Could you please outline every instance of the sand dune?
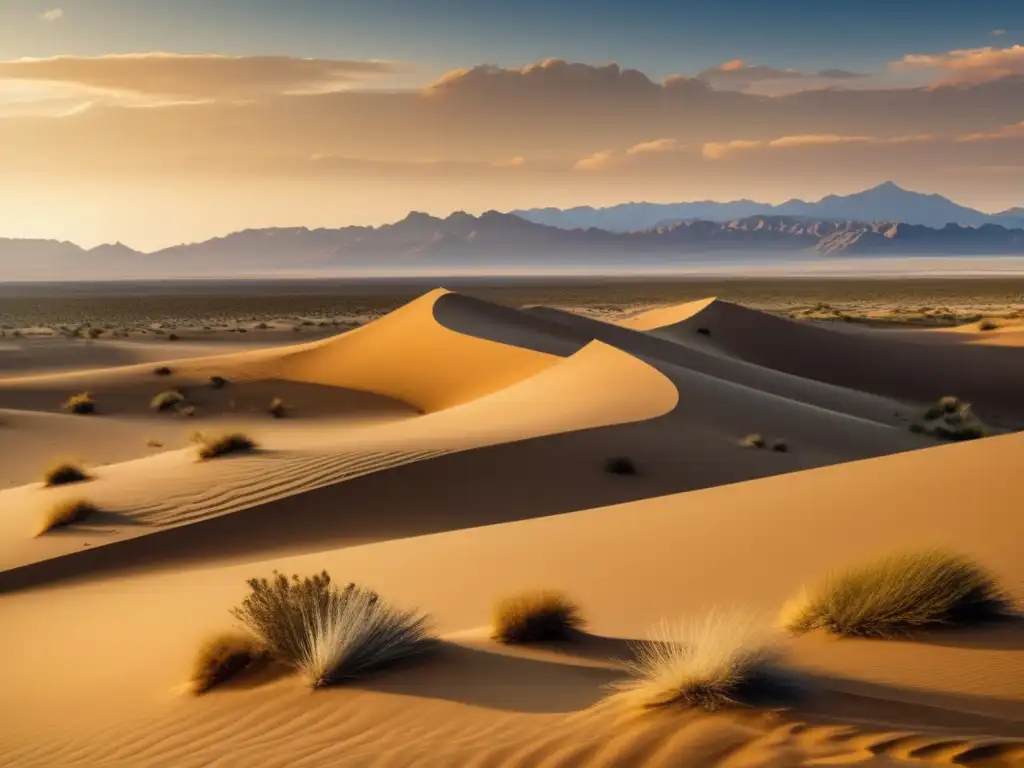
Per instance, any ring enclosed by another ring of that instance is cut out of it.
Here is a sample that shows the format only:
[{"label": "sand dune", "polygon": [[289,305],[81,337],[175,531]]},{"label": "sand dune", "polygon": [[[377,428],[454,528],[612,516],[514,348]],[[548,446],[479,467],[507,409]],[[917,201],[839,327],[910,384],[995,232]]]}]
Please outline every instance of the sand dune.
[{"label": "sand dune", "polygon": [[[905,428],[933,369],[917,371],[893,349],[932,350],[929,364],[972,346],[811,328],[710,299],[641,315],[619,327],[549,309],[512,310],[439,289],[361,329],[324,341],[168,362],[172,376],[155,377],[151,364],[0,378],[1,438],[6,464],[0,476],[21,484],[0,494],[0,663],[0,752],[9,766],[316,765],[395,766],[745,766],[955,764],[1003,767],[1024,764],[1024,635],[1016,622],[984,631],[936,633],[901,641],[829,640],[815,635],[783,642],[787,660],[809,682],[810,697],[791,708],[705,714],[674,712],[627,717],[604,702],[610,684],[622,678],[629,645],[657,620],[742,605],[770,621],[784,599],[838,565],[906,547],[951,546],[986,563],[1018,600],[1024,599],[1022,489],[1012,480],[1024,446],[1019,434],[945,446]],[[224,627],[252,575],[324,570],[433,613],[443,643],[438,654],[353,684],[311,693],[293,676],[269,673],[196,699],[184,691],[189,660],[203,635]],[[589,635],[577,645],[554,648],[499,647],[483,626],[497,597],[533,585],[564,589],[584,607]],[[192,429],[245,429],[261,446],[251,454],[198,463],[184,435]],[[109,516],[36,539],[32,522],[54,500],[80,495],[93,499]],[[1018,361],[1001,370],[995,353],[955,379],[1005,411]],[[95,478],[79,485],[44,490],[29,472],[62,451],[82,453]],[[190,419],[150,412],[148,398],[171,385],[184,388],[198,408]],[[62,397],[87,389],[102,406],[95,417],[57,414]],[[786,452],[742,448],[738,440],[752,431],[786,441]],[[273,420],[264,410],[270,396],[287,397],[295,417]],[[603,464],[612,456],[630,456],[636,476],[608,475]],[[833,370],[823,346],[862,356]],[[154,455],[144,436],[159,433],[168,444]],[[221,390],[207,385],[214,374],[231,381]],[[869,377],[884,362],[895,371]]]}]

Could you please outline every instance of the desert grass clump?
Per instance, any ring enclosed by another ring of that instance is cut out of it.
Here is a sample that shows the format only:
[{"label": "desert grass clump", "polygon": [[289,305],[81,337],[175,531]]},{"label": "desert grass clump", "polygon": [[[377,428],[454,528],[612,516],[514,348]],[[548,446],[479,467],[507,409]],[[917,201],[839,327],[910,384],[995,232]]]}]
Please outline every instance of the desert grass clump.
[{"label": "desert grass clump", "polygon": [[221,389],[227,385],[228,381],[226,378],[216,375],[210,377],[210,384],[213,389]]},{"label": "desert grass clump", "polygon": [[156,395],[151,402],[151,408],[156,411],[161,412],[165,412],[178,409],[186,405],[186,397],[181,391],[175,390],[169,390]]},{"label": "desert grass clump", "polygon": [[91,476],[83,469],[79,466],[70,462],[60,462],[47,470],[44,476],[44,482],[47,487],[53,487],[81,482],[91,479]]},{"label": "desert grass clump", "polygon": [[751,449],[765,449],[768,445],[763,436],[757,433],[753,433],[743,438],[740,442],[740,447]]},{"label": "desert grass clump", "polygon": [[268,412],[275,418],[284,418],[289,414],[290,410],[289,406],[280,398],[273,398],[268,407]]},{"label": "desert grass clump", "polygon": [[52,530],[69,526],[86,520],[99,512],[98,508],[89,501],[82,499],[73,499],[59,502],[45,512],[41,518],[37,535],[42,535]]},{"label": "desert grass clump", "polygon": [[775,439],[771,441],[768,447],[775,452],[789,452],[789,445],[785,440],[781,439]]},{"label": "desert grass clump", "polygon": [[191,677],[193,691],[197,694],[201,694],[239,675],[263,659],[266,653],[255,638],[245,633],[237,632],[227,632],[210,636],[200,646],[193,662]]},{"label": "desert grass clump", "polygon": [[195,439],[199,446],[199,456],[201,460],[209,460],[231,454],[249,452],[255,450],[258,446],[256,442],[243,433],[230,433],[219,436],[213,437],[199,434]]},{"label": "desert grass clump", "polygon": [[697,333],[701,335],[710,336],[711,332],[709,328],[705,327],[697,327]]},{"label": "desert grass clump", "polygon": [[326,571],[312,577],[300,578],[296,575],[290,580],[277,572],[273,579],[249,579],[251,593],[232,614],[259,637],[273,656],[298,670],[312,687],[320,687],[357,677],[376,668],[427,650],[433,642],[429,632],[429,617],[415,610],[402,611],[392,608],[373,591],[351,584],[343,588],[335,587]]},{"label": "desert grass clump", "polygon": [[95,414],[96,410],[96,404],[89,392],[84,392],[71,397],[64,403],[64,408],[74,414],[83,415]]},{"label": "desert grass clump", "polygon": [[995,330],[999,328],[999,324],[995,321],[990,319],[983,319],[979,324],[979,331],[990,331]]},{"label": "desert grass clump", "polygon": [[167,366],[159,366],[153,370],[154,375],[161,376],[169,376],[174,372],[171,368]]},{"label": "desert grass clump", "polygon": [[841,636],[890,637],[905,635],[914,630],[946,626],[969,626],[1005,617],[1012,613],[1012,602],[987,571],[969,558],[940,550],[898,553],[830,576],[816,590],[803,592],[784,606],[778,623],[793,634],[801,634],[819,629]]},{"label": "desert grass clump", "polygon": [[926,410],[917,421],[910,425],[911,431],[926,434],[948,440],[957,441],[977,439],[987,436],[990,432],[983,422],[974,414],[971,404],[951,395],[940,399]]},{"label": "desert grass clump", "polygon": [[628,457],[621,456],[608,459],[605,464],[605,472],[609,474],[618,475],[633,475],[637,474],[637,469],[634,461]]},{"label": "desert grass clump", "polygon": [[712,711],[730,707],[777,703],[793,697],[799,691],[794,678],[782,665],[780,653],[763,628],[757,625],[753,617],[739,612],[713,612],[701,617],[676,623],[663,622],[650,633],[648,640],[634,646],[635,658],[628,666],[633,676],[631,680],[617,684],[615,698],[631,708],[650,709],[674,707]]},{"label": "desert grass clump", "polygon": [[571,639],[585,624],[578,605],[561,592],[550,590],[533,590],[514,595],[501,600],[494,606],[492,620],[492,634],[495,640],[508,644],[560,641]]}]

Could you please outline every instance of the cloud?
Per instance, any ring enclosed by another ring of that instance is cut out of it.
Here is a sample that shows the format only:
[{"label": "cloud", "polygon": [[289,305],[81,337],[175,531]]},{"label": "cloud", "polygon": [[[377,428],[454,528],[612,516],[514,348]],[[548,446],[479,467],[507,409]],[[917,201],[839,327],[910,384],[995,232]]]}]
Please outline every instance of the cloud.
[{"label": "cloud", "polygon": [[989,46],[980,48],[955,50],[937,54],[909,54],[889,65],[896,70],[932,69],[945,73],[945,82],[958,83],[974,83],[1014,76],[1024,77],[1024,45],[1014,45],[1004,48]]},{"label": "cloud", "polygon": [[64,10],[61,8],[53,8],[42,13],[39,18],[45,22],[56,22],[64,17]]},{"label": "cloud", "polygon": [[1003,29],[994,29],[989,33],[993,36],[998,37],[1007,35],[1007,30]]},{"label": "cloud", "polygon": [[597,152],[577,161],[573,166],[575,170],[590,171],[602,170],[612,165],[616,159],[616,155],[611,149]]},{"label": "cloud", "polygon": [[995,141],[995,140],[1024,138],[1024,120],[1022,122],[1004,126],[994,131],[988,132],[981,132],[968,134],[957,137],[957,141],[964,142]]},{"label": "cloud", "polygon": [[780,88],[791,90],[800,90],[837,84],[846,81],[868,77],[861,74],[841,69],[827,69],[812,74],[793,69],[780,69],[767,66],[750,64],[741,59],[735,59],[701,72],[696,76],[714,88],[741,91],[751,90],[758,86],[774,88],[777,92]]},{"label": "cloud", "polygon": [[712,159],[720,159],[725,157],[735,151],[753,148],[761,145],[762,141],[752,140],[729,140],[731,141],[713,142],[706,142],[702,148],[702,154],[705,158]]},{"label": "cloud", "polygon": [[627,149],[624,154],[628,155],[659,154],[677,151],[681,148],[678,140],[670,138],[665,138],[657,140],[639,143]]},{"label": "cloud", "polygon": [[61,56],[49,58],[0,61],[0,80],[54,84],[138,96],[181,99],[243,99],[272,94],[296,92],[317,92],[337,90],[361,79],[395,72],[398,67],[392,62],[367,60],[306,59],[280,56],[241,56],[144,53],[91,57]]},{"label": "cloud", "polygon": [[705,158],[716,160],[723,159],[739,151],[763,148],[772,149],[793,149],[809,147],[825,147],[841,145],[893,145],[932,141],[936,136],[929,134],[883,137],[857,135],[813,134],[785,136],[765,141],[751,140],[735,140],[723,142],[708,142],[703,145],[702,153]]}]

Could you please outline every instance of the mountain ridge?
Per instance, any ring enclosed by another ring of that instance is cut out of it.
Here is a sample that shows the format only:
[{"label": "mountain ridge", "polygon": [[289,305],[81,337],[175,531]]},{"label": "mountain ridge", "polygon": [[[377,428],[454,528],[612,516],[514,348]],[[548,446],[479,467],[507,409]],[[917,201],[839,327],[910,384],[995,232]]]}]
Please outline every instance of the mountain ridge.
[{"label": "mountain ridge", "polygon": [[989,214],[956,203],[941,195],[907,190],[889,180],[874,187],[847,195],[830,194],[815,202],[792,198],[777,205],[745,199],[721,202],[709,200],[673,203],[630,202],[602,208],[583,206],[565,209],[553,208],[518,209],[510,212],[533,222],[567,229],[594,226],[612,231],[632,231],[688,219],[704,219],[712,221],[726,221],[753,215],[802,216],[807,218],[867,221],[887,220],[940,228],[949,223],[971,226],[998,224],[1013,228],[1024,228],[1024,208],[1011,208],[998,213]]}]

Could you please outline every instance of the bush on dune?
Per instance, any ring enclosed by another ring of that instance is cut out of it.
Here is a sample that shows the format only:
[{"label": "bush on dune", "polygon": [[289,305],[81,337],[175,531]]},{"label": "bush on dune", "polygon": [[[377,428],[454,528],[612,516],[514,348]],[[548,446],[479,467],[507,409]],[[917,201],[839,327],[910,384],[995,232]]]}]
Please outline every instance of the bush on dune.
[{"label": "bush on dune", "polygon": [[989,573],[969,558],[939,550],[895,554],[865,565],[831,575],[814,591],[805,591],[784,606],[779,619],[780,625],[795,635],[820,629],[842,636],[890,637],[904,635],[914,630],[942,626],[970,626],[1010,615],[1013,609],[1012,602]]},{"label": "bush on dune", "polygon": [[227,385],[228,381],[223,377],[216,375],[210,377],[210,384],[212,388],[216,389],[220,389]]},{"label": "bush on dune", "polygon": [[82,468],[75,464],[68,462],[61,462],[50,468],[44,475],[44,482],[47,487],[52,487],[86,481],[92,478]]},{"label": "bush on dune", "polygon": [[98,508],[89,501],[82,499],[72,499],[58,503],[45,512],[41,519],[37,535],[42,535],[54,529],[65,527],[85,520],[99,512]]},{"label": "bush on dune", "polygon": [[320,687],[360,676],[374,669],[427,650],[432,644],[427,616],[415,610],[402,611],[392,608],[373,591],[351,584],[342,589],[335,586],[326,572],[301,579],[296,575],[291,580],[278,572],[273,579],[249,579],[251,593],[232,614],[258,636],[272,655],[298,670],[312,687]]},{"label": "bush on dune", "polygon": [[640,709],[679,707],[712,711],[729,707],[773,703],[792,698],[798,691],[794,677],[782,667],[780,653],[752,617],[739,613],[711,612],[702,617],[673,624],[664,622],[653,630],[648,640],[635,646],[636,659],[628,665],[634,679],[615,685],[619,692],[614,696],[629,707]]},{"label": "bush on dune", "polygon": [[95,402],[87,391],[71,397],[64,403],[64,408],[74,414],[83,415],[93,414],[96,410]]},{"label": "bush on dune", "polygon": [[740,442],[741,447],[752,449],[763,449],[767,447],[767,443],[762,435],[754,433],[743,438]]},{"label": "bush on dune", "polygon": [[951,395],[940,399],[923,413],[919,420],[910,425],[911,431],[954,441],[977,439],[987,436],[990,431],[973,412],[971,404]]},{"label": "bush on dune", "polygon": [[200,433],[193,437],[199,446],[199,457],[203,460],[209,460],[219,457],[236,453],[241,453],[253,451],[258,447],[257,443],[246,435],[239,433],[232,433],[214,437],[210,437]]},{"label": "bush on dune", "polygon": [[605,470],[608,474],[619,475],[633,475],[637,474],[637,469],[634,461],[628,457],[621,456],[608,459],[605,464]]},{"label": "bush on dune", "polygon": [[154,374],[158,376],[170,376],[173,372],[171,368],[167,366],[161,366],[154,369]]},{"label": "bush on dune", "polygon": [[200,647],[194,660],[191,678],[194,693],[201,694],[241,674],[263,658],[266,652],[254,638],[244,633],[233,632],[218,634],[207,638]]},{"label": "bush on dune", "polygon": [[585,625],[578,605],[561,592],[550,590],[533,590],[506,598],[497,603],[493,611],[493,637],[498,641],[509,644],[568,640]]},{"label": "bush on dune", "polygon": [[275,418],[283,418],[287,416],[290,411],[289,406],[285,404],[283,400],[279,398],[273,398],[268,407],[268,412]]},{"label": "bush on dune", "polygon": [[151,408],[156,411],[161,412],[165,412],[186,406],[186,398],[184,394],[177,390],[169,390],[156,395],[151,402]]}]

